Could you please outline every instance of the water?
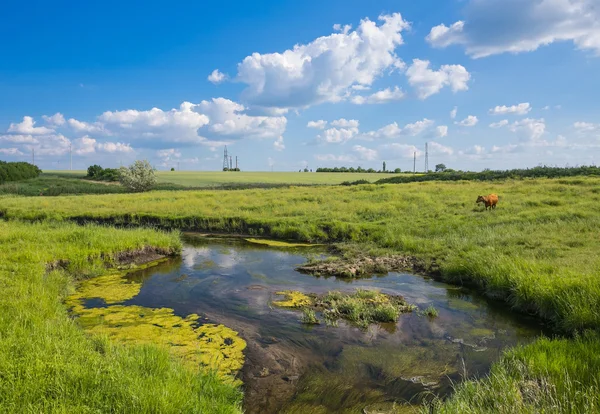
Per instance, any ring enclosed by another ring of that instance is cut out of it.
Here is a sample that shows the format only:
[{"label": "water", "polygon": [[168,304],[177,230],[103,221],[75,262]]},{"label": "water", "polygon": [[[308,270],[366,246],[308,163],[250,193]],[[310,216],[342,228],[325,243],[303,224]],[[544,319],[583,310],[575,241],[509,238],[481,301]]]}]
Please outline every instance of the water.
[{"label": "water", "polygon": [[[394,404],[406,410],[435,395],[444,396],[451,392],[452,383],[486,374],[492,362],[498,359],[504,348],[533,340],[543,328],[522,315],[515,315],[467,290],[414,275],[397,273],[352,281],[315,277],[296,272],[293,268],[305,262],[314,249],[287,250],[266,248],[236,239],[209,239],[187,234],[182,257],[127,276],[143,283],[139,294],[124,304],[155,308],[162,307],[172,308],[179,317],[197,313],[206,321],[223,324],[237,331],[248,342],[245,365],[240,374],[245,388],[244,407],[247,413],[390,412]],[[403,295],[408,302],[423,309],[432,304],[439,312],[439,317],[431,319],[416,312],[402,315],[397,323],[377,324],[364,331],[341,321],[337,327],[321,325],[307,327],[299,322],[300,312],[270,306],[270,301],[282,298],[274,294],[283,289],[319,293],[333,290],[352,291],[360,287],[380,290],[386,293]],[[85,306],[100,306],[89,300]]]}]

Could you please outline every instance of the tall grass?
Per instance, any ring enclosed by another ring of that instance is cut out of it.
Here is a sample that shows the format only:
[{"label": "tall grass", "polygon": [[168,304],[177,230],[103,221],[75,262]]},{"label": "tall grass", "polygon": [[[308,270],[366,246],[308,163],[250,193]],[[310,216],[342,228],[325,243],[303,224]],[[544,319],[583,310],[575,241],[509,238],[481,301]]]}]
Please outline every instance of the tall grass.
[{"label": "tall grass", "polygon": [[[112,344],[105,338],[87,336],[69,316],[62,300],[72,288],[72,278],[92,276],[105,272],[105,261],[117,253],[152,246],[166,252],[179,251],[180,245],[177,234],[168,234],[144,229],[120,230],[95,226],[80,227],[69,223],[42,223],[0,222],[0,412],[22,413],[29,412],[58,412],[179,413],[183,412],[204,413],[226,413],[239,412],[240,394],[235,388],[223,384],[212,375],[192,371],[170,356],[165,350],[150,346],[130,347]],[[47,265],[59,261],[63,266],[47,273]]]}]

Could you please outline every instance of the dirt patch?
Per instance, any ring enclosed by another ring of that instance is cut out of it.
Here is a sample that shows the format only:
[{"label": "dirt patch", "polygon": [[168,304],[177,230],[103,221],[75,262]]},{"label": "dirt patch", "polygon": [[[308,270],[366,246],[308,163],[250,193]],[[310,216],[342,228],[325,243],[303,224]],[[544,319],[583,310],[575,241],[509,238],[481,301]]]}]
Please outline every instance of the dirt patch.
[{"label": "dirt patch", "polygon": [[368,276],[375,274],[383,274],[392,271],[400,271],[404,270],[417,271],[424,271],[423,265],[414,258],[405,256],[384,256],[380,257],[374,256],[363,256],[350,259],[339,259],[311,262],[296,268],[297,271],[317,276],[333,276],[343,278],[356,278]]}]

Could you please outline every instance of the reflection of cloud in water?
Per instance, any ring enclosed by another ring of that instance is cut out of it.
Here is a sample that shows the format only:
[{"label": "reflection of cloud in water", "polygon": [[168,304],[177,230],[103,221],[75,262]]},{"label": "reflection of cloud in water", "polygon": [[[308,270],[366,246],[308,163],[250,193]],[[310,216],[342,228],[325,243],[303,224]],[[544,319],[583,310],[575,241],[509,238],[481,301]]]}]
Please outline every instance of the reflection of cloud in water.
[{"label": "reflection of cloud in water", "polygon": [[184,266],[188,268],[192,268],[195,264],[197,258],[210,258],[212,250],[208,247],[194,248],[185,247],[182,252],[181,255]]},{"label": "reflection of cloud in water", "polygon": [[221,268],[230,269],[236,266],[242,259],[241,255],[234,251],[232,251],[227,254],[219,254],[213,259],[217,265],[217,266]]}]

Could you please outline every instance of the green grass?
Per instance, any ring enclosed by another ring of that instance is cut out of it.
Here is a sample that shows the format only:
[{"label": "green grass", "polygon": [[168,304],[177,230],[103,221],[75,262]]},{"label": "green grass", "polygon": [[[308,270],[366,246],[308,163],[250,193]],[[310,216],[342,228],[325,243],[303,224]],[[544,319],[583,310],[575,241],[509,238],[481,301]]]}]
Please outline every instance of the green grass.
[{"label": "green grass", "polygon": [[[339,184],[345,181],[354,181],[362,179],[373,182],[390,175],[388,174],[366,173],[317,173],[281,172],[245,172],[201,171],[157,171],[158,184],[170,183],[190,188],[198,188],[205,187],[266,184],[282,184],[311,185],[315,184],[328,185]],[[67,177],[82,177],[86,175],[86,171],[45,171],[45,173]]]},{"label": "green grass", "polygon": [[[133,413],[204,413],[209,412],[228,413],[239,412],[241,394],[235,387],[223,384],[212,374],[199,373],[187,368],[163,349],[152,346],[124,346],[111,343],[104,337],[88,337],[67,312],[62,300],[73,288],[73,278],[91,277],[106,272],[105,263],[117,253],[138,250],[150,245],[165,252],[179,251],[181,245],[177,234],[167,234],[145,229],[121,230],[96,226],[79,226],[68,223],[29,223],[0,221],[0,412],[22,413],[31,412],[81,413],[104,412]],[[47,265],[59,261],[63,265],[49,272]]]},{"label": "green grass", "polygon": [[455,394],[447,401],[436,401],[433,405],[433,409],[423,408],[422,413],[451,413],[472,414],[489,413],[510,414],[565,413],[578,414],[600,412],[600,336],[596,333],[589,333],[573,340],[561,339],[553,340],[541,339],[532,344],[510,350],[494,365],[488,377],[478,381],[469,381],[461,383],[457,388]]},{"label": "green grass", "polygon": [[[600,331],[600,217],[597,207],[600,201],[600,178],[577,177],[560,179],[532,179],[498,182],[433,182],[396,185],[365,185],[349,187],[302,187],[233,191],[155,191],[150,193],[46,198],[0,197],[0,214],[9,219],[43,220],[48,219],[104,222],[117,224],[154,225],[195,230],[253,234],[303,242],[338,242],[346,253],[407,254],[432,264],[442,278],[452,283],[472,285],[489,297],[501,300],[518,311],[534,314],[547,321],[558,331],[570,334],[588,329]],[[489,380],[465,383],[443,409],[450,412],[556,412],[549,408],[552,403],[567,413],[567,406],[582,407],[586,404],[598,411],[598,369],[596,355],[600,354],[600,339],[597,334],[589,334],[583,339],[544,339],[508,354],[494,368]],[[493,192],[500,195],[498,209],[490,212],[475,204],[476,196]],[[544,390],[549,389],[547,403],[529,396],[535,392],[534,381]],[[510,394],[515,386],[526,391]],[[522,398],[518,405],[510,398]]]},{"label": "green grass", "polygon": [[102,194],[125,193],[126,189],[120,185],[116,184],[99,183],[77,178],[70,178],[48,174],[43,174],[36,178],[12,182],[8,182],[0,185],[0,195],[40,196],[74,195],[79,194]]},{"label": "green grass", "polygon": [[[269,190],[158,192],[132,195],[68,196],[53,199],[5,197],[1,199],[0,209],[7,218],[40,219],[51,218],[102,221],[111,223],[156,224],[180,228],[255,234],[307,242],[345,242],[359,244],[361,251],[390,252],[414,255],[426,261],[436,260],[441,275],[450,282],[472,284],[488,296],[503,299],[512,307],[538,315],[554,324],[556,328],[567,332],[600,326],[600,248],[600,217],[597,213],[599,179],[581,178],[576,180],[529,180],[498,183],[419,183],[402,185],[273,189]],[[486,212],[475,204],[476,195],[495,191],[501,197],[496,211]]]}]

